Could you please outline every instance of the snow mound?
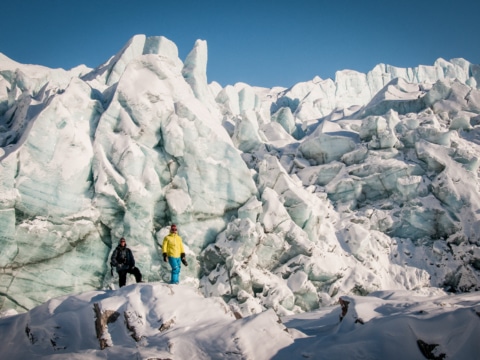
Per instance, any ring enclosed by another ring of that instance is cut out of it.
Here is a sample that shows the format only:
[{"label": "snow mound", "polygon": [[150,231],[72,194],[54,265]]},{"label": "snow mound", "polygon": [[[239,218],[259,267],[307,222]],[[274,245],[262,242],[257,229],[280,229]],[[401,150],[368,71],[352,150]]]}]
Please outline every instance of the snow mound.
[{"label": "snow mound", "polygon": [[0,344],[3,358],[14,359],[41,358],[48,359],[171,359],[227,359],[242,358],[269,359],[282,348],[294,342],[272,310],[247,318],[243,318],[231,311],[221,298],[205,298],[190,287],[156,283],[130,285],[116,291],[96,291],[52,299],[28,312],[0,319]]},{"label": "snow mound", "polygon": [[[281,350],[273,359],[392,359],[477,359],[480,348],[478,340],[480,335],[480,292],[461,295],[441,295],[419,296],[407,291],[383,291],[374,293],[367,297],[351,296],[342,298],[342,306],[290,317],[283,318],[285,325],[299,331],[294,344]],[[347,313],[341,313],[344,308]]]}]

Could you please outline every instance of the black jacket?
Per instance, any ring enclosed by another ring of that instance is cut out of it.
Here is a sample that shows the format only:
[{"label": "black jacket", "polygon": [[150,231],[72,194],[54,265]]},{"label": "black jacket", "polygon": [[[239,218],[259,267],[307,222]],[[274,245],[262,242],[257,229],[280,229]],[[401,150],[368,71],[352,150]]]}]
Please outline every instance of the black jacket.
[{"label": "black jacket", "polygon": [[135,266],[135,262],[134,257],[130,249],[125,246],[123,247],[118,245],[112,254],[111,259],[111,266],[116,268],[117,271],[127,270]]}]

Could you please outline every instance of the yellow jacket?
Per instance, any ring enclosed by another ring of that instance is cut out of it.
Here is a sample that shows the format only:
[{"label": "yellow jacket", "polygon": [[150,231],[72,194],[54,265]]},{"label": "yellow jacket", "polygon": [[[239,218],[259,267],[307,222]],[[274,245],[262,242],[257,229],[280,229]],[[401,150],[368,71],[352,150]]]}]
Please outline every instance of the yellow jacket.
[{"label": "yellow jacket", "polygon": [[170,233],[164,238],[162,248],[162,252],[167,254],[168,257],[180,258],[181,254],[185,252],[183,244],[182,239],[178,234],[174,233]]}]

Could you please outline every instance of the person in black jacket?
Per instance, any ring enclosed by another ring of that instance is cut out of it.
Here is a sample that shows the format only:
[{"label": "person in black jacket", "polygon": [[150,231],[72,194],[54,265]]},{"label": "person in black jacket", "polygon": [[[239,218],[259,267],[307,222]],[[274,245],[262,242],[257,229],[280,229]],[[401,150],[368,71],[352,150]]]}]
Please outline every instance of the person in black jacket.
[{"label": "person in black jacket", "polygon": [[126,245],[126,240],[122,237],[119,242],[119,244],[116,248],[112,254],[111,259],[111,264],[112,268],[115,267],[117,272],[119,276],[119,287],[125,286],[126,282],[126,277],[127,273],[133,274],[135,277],[137,283],[142,282],[142,275],[139,269],[135,266],[135,262],[134,257],[130,249]]}]

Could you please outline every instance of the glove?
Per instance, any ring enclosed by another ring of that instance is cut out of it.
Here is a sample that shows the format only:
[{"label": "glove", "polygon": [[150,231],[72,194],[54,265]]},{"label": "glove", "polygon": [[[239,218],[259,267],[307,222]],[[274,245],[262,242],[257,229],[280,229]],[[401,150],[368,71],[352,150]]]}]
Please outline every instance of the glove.
[{"label": "glove", "polygon": [[188,266],[188,264],[185,258],[182,258],[181,260],[184,265],[187,266]]},{"label": "glove", "polygon": [[163,253],[163,258],[164,262],[167,262],[167,254],[165,253]]}]

